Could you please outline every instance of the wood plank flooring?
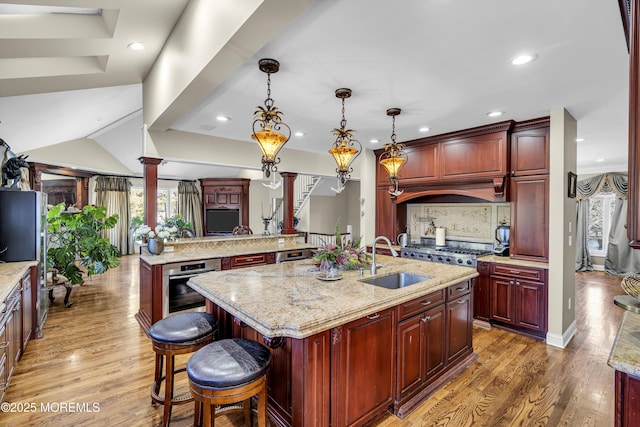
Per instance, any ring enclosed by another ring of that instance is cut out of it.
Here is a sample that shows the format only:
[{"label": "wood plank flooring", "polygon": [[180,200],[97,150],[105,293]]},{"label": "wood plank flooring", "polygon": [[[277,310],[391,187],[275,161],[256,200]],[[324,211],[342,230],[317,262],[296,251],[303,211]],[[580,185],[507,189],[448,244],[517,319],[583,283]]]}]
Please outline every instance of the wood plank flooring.
[{"label": "wood plank flooring", "polygon": [[[623,293],[617,277],[594,272],[576,274],[577,333],[566,350],[555,348],[533,339],[495,328],[488,330],[474,327],[474,348],[479,357],[475,363],[403,420],[389,414],[374,424],[379,427],[398,426],[408,427],[425,426],[613,426],[614,371],[606,363],[623,311],[612,304],[613,296]],[[122,266],[75,288],[70,296],[75,305],[68,309],[62,304],[63,288],[55,292],[56,300],[50,310],[43,339],[31,341],[15,371],[6,398],[7,403],[35,405],[35,412],[0,413],[0,426],[160,426],[163,407],[151,405],[149,390],[153,375],[154,354],[150,342],[134,319],[138,306],[138,256],[122,257]],[[192,426],[193,405],[174,406],[171,426]],[[242,425],[241,418],[220,418],[219,426]],[[186,377],[182,377],[177,390],[188,392]],[[60,406],[69,402],[76,405],[77,413],[66,410]],[[87,408],[98,412],[81,411]]]}]

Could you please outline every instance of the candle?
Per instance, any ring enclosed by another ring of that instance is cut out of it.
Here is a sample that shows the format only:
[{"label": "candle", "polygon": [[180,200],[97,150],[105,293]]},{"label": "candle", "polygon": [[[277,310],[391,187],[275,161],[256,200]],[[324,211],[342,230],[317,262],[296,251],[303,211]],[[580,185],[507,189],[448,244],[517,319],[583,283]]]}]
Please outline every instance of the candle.
[{"label": "candle", "polygon": [[445,228],[441,227],[437,227],[436,230],[436,246],[445,246]]}]

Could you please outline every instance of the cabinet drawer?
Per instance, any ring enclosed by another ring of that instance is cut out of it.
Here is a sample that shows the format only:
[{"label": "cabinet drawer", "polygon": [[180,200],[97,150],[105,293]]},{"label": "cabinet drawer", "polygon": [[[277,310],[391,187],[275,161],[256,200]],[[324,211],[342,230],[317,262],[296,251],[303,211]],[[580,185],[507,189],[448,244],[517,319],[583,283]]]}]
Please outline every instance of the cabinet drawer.
[{"label": "cabinet drawer", "polygon": [[492,263],[491,274],[506,276],[511,276],[523,279],[527,279],[545,282],[545,269],[539,268],[525,267],[514,265],[500,264]]},{"label": "cabinet drawer", "polygon": [[444,292],[444,288],[424,296],[402,304],[398,305],[398,320],[400,321],[408,318],[427,309],[429,309],[443,303],[445,299]]},{"label": "cabinet drawer", "polygon": [[267,264],[267,258],[266,254],[256,254],[252,255],[237,256],[231,258],[231,268],[235,268],[254,265],[263,264]]},{"label": "cabinet drawer", "polygon": [[447,294],[448,300],[451,300],[468,293],[471,291],[471,281],[467,280],[466,282],[462,282],[447,288]]}]

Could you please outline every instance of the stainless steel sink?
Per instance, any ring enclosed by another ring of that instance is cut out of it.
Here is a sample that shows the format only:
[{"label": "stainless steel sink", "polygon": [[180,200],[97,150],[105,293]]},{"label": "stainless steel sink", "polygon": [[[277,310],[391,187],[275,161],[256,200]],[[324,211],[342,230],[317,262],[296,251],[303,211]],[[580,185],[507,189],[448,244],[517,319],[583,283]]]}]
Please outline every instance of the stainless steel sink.
[{"label": "stainless steel sink", "polygon": [[407,272],[399,272],[391,274],[378,276],[374,276],[360,280],[365,283],[389,289],[399,289],[413,284],[432,279],[434,276],[416,274]]}]

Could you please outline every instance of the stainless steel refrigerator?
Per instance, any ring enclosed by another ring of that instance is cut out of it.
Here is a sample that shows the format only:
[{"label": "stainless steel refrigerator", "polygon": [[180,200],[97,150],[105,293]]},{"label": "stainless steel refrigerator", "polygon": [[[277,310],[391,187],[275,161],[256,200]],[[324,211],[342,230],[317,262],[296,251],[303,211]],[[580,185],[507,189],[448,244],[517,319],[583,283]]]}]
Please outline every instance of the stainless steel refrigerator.
[{"label": "stainless steel refrigerator", "polygon": [[47,242],[46,222],[47,208],[47,194],[34,191],[22,191],[0,190],[0,261],[10,262],[38,260],[38,275],[39,279],[37,305],[37,336],[42,337],[42,329],[47,316],[49,301],[46,286],[47,268],[46,264]]}]

